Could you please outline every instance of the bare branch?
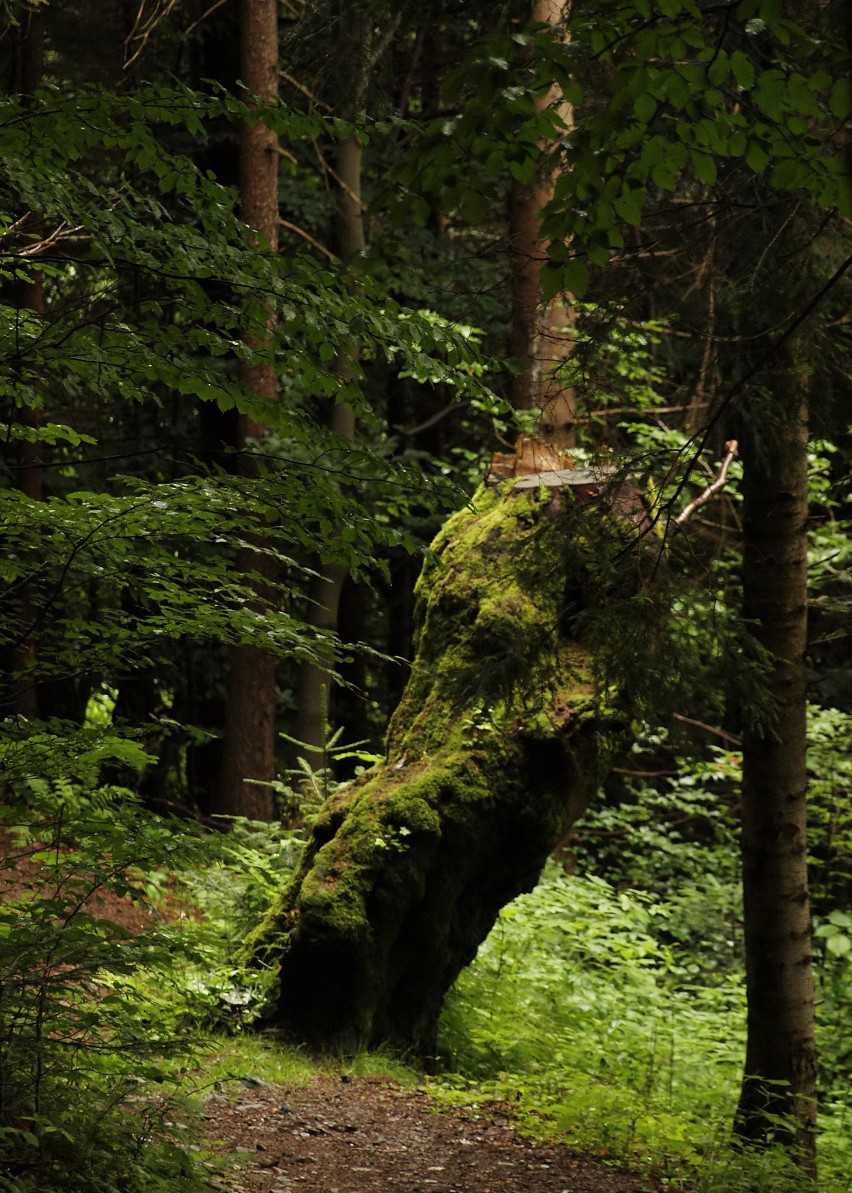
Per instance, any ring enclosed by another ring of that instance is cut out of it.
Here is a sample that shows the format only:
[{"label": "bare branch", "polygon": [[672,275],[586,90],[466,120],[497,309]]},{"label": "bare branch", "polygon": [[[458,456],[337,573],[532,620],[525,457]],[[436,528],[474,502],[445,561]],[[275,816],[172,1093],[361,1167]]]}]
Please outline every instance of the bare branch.
[{"label": "bare branch", "polygon": [[722,465],[717,479],[710,485],[682,511],[674,521],[674,525],[680,527],[690,518],[695,511],[707,503],[723,488],[726,483],[730,467],[737,454],[738,445],[736,440],[730,440],[725,445],[728,453]]},{"label": "bare branch", "polygon": [[302,228],[280,217],[278,222],[280,226],[284,227],[300,236],[329,259],[335,263],[339,260],[335,255]]},{"label": "bare branch", "polygon": [[141,0],[132,29],[125,40],[125,49],[128,54],[134,41],[139,43],[135,51],[125,60],[123,69],[128,70],[140,57],[144,51],[149,39],[160,23],[168,17],[178,4],[178,0],[155,0],[154,9],[150,14],[146,11],[146,2]]},{"label": "bare branch", "polygon": [[331,107],[316,95],[304,84],[282,69],[279,69],[279,77],[289,84],[293,88],[318,107],[323,109],[327,112],[332,112]]},{"label": "bare branch", "polygon": [[198,18],[188,26],[184,32],[185,36],[192,32],[219,8],[225,4],[228,0],[215,0],[215,2]]},{"label": "bare branch", "polygon": [[[85,230],[84,225],[78,225],[70,227],[63,221],[50,235],[12,252],[0,250],[0,255],[9,257],[29,259],[41,256],[52,248],[58,243]],[[29,220],[32,213],[28,213],[7,229],[0,239],[1,244],[11,233],[21,230]]]},{"label": "bare branch", "polygon": [[672,713],[673,718],[681,722],[694,726],[717,736],[724,741],[732,745],[739,747],[742,743],[741,738],[717,727],[708,724],[702,721],[694,719],[678,713]]}]

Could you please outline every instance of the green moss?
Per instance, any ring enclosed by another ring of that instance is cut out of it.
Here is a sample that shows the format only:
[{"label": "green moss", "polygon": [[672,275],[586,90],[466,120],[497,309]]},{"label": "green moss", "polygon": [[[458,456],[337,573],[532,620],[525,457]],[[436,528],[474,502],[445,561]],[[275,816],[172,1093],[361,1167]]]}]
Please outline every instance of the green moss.
[{"label": "green moss", "polygon": [[388,731],[388,761],[355,782],[322,809],[297,874],[255,941],[282,949],[280,1020],[303,1038],[328,1045],[376,1043],[388,1038],[401,1046],[426,1047],[446,989],[475,952],[502,904],[534,883],[545,858],[572,819],[580,813],[597,780],[599,744],[603,727],[588,651],[564,632],[565,591],[579,584],[588,549],[568,497],[544,488],[516,493],[505,487],[479,490],[470,506],[451,518],[437,538],[416,590],[417,653],[406,690]]},{"label": "green moss", "polygon": [[393,719],[389,735],[389,765],[326,805],[317,822],[314,841],[336,835],[306,856],[299,898],[302,914],[322,915],[335,929],[350,935],[365,931],[368,917],[365,896],[373,889],[376,875],[404,869],[404,857],[419,840],[439,838],[444,817],[469,815],[491,799],[515,768],[510,761],[519,731],[535,741],[564,734],[569,721],[591,706],[592,691],[583,651],[574,645],[569,656],[555,641],[564,586],[557,509],[550,491],[530,490],[507,497],[498,489],[481,489],[470,506],[452,517],[439,535],[417,588],[418,654],[405,695]]},{"label": "green moss", "polygon": [[390,759],[420,757],[453,744],[466,748],[469,742],[459,740],[460,710],[510,717],[512,700],[523,703],[525,714],[535,716],[533,690],[538,689],[540,707],[559,670],[557,643],[559,616],[564,603],[565,565],[560,502],[549,490],[530,490],[506,496],[502,489],[480,489],[469,506],[450,519],[433,545],[433,553],[418,583],[416,618],[419,627],[417,656],[407,690],[391,724],[388,739]]}]

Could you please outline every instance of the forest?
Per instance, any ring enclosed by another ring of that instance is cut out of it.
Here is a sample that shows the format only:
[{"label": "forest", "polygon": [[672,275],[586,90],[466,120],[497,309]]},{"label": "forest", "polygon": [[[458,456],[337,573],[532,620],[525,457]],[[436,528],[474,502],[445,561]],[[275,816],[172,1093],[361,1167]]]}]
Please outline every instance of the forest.
[{"label": "forest", "polygon": [[[852,1150],[852,18],[843,0],[395,0],[0,0],[0,1193],[153,1193],[514,1189],[519,1193],[851,1193]],[[368,1107],[376,1140],[404,1149],[427,1129],[464,1134],[471,1168],[451,1179],[438,1134],[418,1176],[380,1177],[358,1149]],[[288,1154],[267,1118],[287,1119]]]}]

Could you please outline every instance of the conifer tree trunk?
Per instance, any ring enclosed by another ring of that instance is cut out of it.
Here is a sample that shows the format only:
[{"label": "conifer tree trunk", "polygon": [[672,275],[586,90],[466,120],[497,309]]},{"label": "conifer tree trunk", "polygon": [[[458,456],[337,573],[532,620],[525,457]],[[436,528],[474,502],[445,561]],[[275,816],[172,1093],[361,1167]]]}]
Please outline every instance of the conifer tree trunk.
[{"label": "conifer tree trunk", "polygon": [[[211,811],[216,814],[239,815],[268,820],[274,817],[274,801],[268,783],[275,778],[275,725],[276,663],[273,654],[255,646],[241,645],[232,649],[225,724],[222,768]],[[260,243],[275,252],[278,241],[278,178],[279,162],[277,134],[262,121],[242,126],[240,149],[240,189],[242,218],[256,231]],[[278,0],[241,0],[241,78],[249,93],[263,104],[274,103],[278,93]],[[248,547],[238,552],[238,567],[245,575],[253,575],[260,595],[268,595],[275,582],[274,569],[268,557]],[[256,396],[273,401],[277,395],[277,374],[272,361],[241,365],[245,384]],[[243,475],[253,475],[251,456],[245,450],[251,440],[263,436],[264,426],[245,415],[240,415],[237,444]]]},{"label": "conifer tree trunk", "polygon": [[[524,368],[512,380],[512,404],[519,410],[541,409],[542,413],[537,430],[542,439],[560,449],[572,445],[576,412],[573,392],[554,376],[554,369],[571,353],[571,343],[565,333],[574,324],[574,316],[566,296],[558,294],[545,302],[541,292],[541,271],[547,256],[547,245],[541,234],[541,211],[553,196],[557,175],[552,162],[553,144],[541,142],[543,158],[534,181],[527,187],[513,181],[509,199],[509,245],[512,313],[509,350]],[[573,107],[563,99],[559,87],[553,86],[545,95],[537,95],[534,102],[540,111],[553,110],[567,134],[574,124]],[[531,18],[536,25],[558,27],[565,18],[565,0],[533,0]],[[561,36],[568,38],[567,30],[562,30]]]},{"label": "conifer tree trunk", "polygon": [[[802,1166],[811,1173],[815,1167],[816,1067],[811,936],[807,872],[806,823],[806,684],[805,661],[807,621],[807,402],[804,381],[797,373],[791,349],[785,350],[772,372],[773,400],[764,418],[752,418],[744,437],[744,608],[759,641],[774,657],[769,683],[779,718],[772,728],[751,724],[744,733],[742,850],[748,1011],[747,1056],[735,1128],[742,1138],[758,1142],[793,1137]],[[797,1125],[787,1134],[770,1116],[786,1116]]]},{"label": "conifer tree trunk", "polygon": [[[347,569],[341,564],[320,560],[310,588],[308,618],[313,627],[329,635],[329,646],[318,654],[318,662],[303,663],[298,678],[295,736],[310,765],[316,770],[327,766],[326,743],[334,652],[332,641],[338,627],[340,603],[347,575]],[[332,238],[337,252],[344,263],[365,251],[366,242],[361,192],[363,144],[356,134],[343,140],[337,149],[333,181],[335,189],[335,217]],[[370,44],[366,14],[357,6],[346,7],[340,18],[340,26],[354,60],[353,91],[346,106],[348,119],[363,120],[366,112]],[[343,403],[335,403],[329,419],[330,431],[352,444],[356,434],[356,421],[353,411]],[[354,379],[353,366],[358,357],[358,345],[354,342],[339,349],[335,365],[337,374],[344,382]]]},{"label": "conifer tree trunk", "polygon": [[[36,682],[37,646],[27,628],[35,623],[35,610],[29,583],[25,584],[20,594],[20,622],[22,638],[12,652],[9,662],[13,680],[7,710],[35,720],[39,715],[38,688]],[[41,84],[44,72],[45,42],[44,14],[42,7],[28,7],[23,16],[18,57],[21,93],[26,97],[32,96]],[[18,441],[16,452],[17,483],[22,493],[32,501],[41,501],[43,497],[43,444],[22,439]],[[21,310],[30,312],[40,320],[46,314],[43,276],[40,270],[33,268],[27,280],[18,283],[18,303]],[[20,414],[22,423],[37,430],[42,420],[41,411],[34,405],[25,405]],[[42,222],[37,215],[28,225],[28,231],[36,241],[42,231]]]}]

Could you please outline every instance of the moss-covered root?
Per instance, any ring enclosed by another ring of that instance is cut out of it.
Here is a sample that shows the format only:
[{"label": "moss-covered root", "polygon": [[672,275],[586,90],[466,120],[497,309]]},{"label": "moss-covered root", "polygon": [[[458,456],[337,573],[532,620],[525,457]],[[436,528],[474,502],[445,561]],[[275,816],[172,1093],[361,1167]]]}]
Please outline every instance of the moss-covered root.
[{"label": "moss-covered root", "polygon": [[326,804],[316,824],[301,867],[250,946],[280,961],[279,1022],[293,1036],[316,1047],[342,1049],[385,1043],[429,1056],[443,998],[461,969],[469,963],[505,903],[534,884],[550,851],[584,808],[600,774],[608,727],[590,679],[588,655],[565,633],[565,592],[577,588],[577,569],[582,566],[582,539],[564,497],[542,489],[518,494],[484,490],[443,528],[419,583],[417,652],[410,680],[390,728],[388,760]]}]

